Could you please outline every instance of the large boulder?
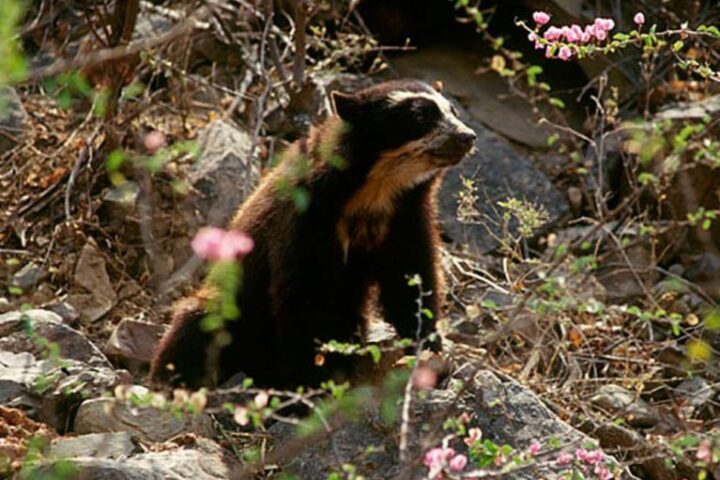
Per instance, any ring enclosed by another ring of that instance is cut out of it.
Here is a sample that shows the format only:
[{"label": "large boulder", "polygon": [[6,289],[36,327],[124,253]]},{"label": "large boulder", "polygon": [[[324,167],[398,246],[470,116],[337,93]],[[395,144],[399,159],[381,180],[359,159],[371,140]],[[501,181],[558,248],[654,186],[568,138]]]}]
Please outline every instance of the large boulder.
[{"label": "large boulder", "polygon": [[74,431],[79,434],[117,432],[129,432],[145,441],[154,442],[162,442],[182,433],[193,432],[203,436],[211,437],[214,431],[211,420],[207,414],[201,413],[194,415],[175,416],[172,412],[155,408],[151,406],[135,407],[124,401],[113,398],[92,398],[82,403],[78,409],[74,424]]},{"label": "large boulder", "polygon": [[[414,397],[408,446],[408,458],[421,460],[428,449],[442,445],[445,434],[441,426],[450,418],[464,416],[470,419],[469,427],[480,428],[484,438],[500,445],[507,444],[523,452],[534,442],[554,438],[564,451],[571,452],[595,443],[592,439],[569,425],[552,412],[536,394],[513,380],[500,377],[489,370],[476,370],[468,374],[457,373],[447,388],[426,391]],[[318,433],[317,438],[296,440],[288,427],[277,425],[271,428],[279,437],[275,461],[284,466],[284,470],[301,478],[326,478],[330,473],[340,471],[342,464],[352,464],[358,469],[357,473],[372,478],[401,478],[416,479],[427,478],[428,469],[417,460],[404,467],[398,462],[397,433],[400,429],[399,420],[390,426],[384,419],[379,405],[373,403],[381,395],[369,394],[370,401],[364,403],[356,421],[342,421],[337,425],[329,418],[332,428],[330,433]],[[519,469],[510,478],[519,479],[564,479],[568,468],[553,461],[559,451],[550,450],[533,465]],[[468,452],[465,443],[455,438],[450,445],[458,452]],[[455,388],[459,380],[464,388]]]},{"label": "large boulder", "polygon": [[[522,155],[505,140],[479,123],[469,122],[477,135],[476,151],[473,155],[447,171],[439,194],[440,222],[443,232],[455,242],[467,246],[475,253],[486,253],[496,248],[499,244],[497,238],[502,236],[502,212],[498,202],[513,198],[531,202],[545,209],[549,216],[549,224],[559,221],[563,216],[569,213],[569,206],[564,196],[539,169],[533,166],[529,159]],[[471,193],[476,197],[472,205],[477,214],[471,222],[461,221],[458,217],[458,208],[462,193]],[[473,189],[469,189],[462,179],[471,180]]]},{"label": "large boulder", "polygon": [[[39,474],[37,478],[47,478],[42,474],[54,472],[60,460],[72,470],[72,479],[83,480],[110,479],[117,480],[162,480],[166,479],[185,480],[219,480],[238,478],[242,470],[239,461],[213,441],[188,435],[176,443],[163,445],[161,450],[134,454],[127,456],[118,454],[132,450],[132,442],[123,437],[112,437],[114,446],[111,450],[96,443],[103,438],[85,435],[72,440],[75,445],[60,444],[60,453],[69,453],[73,455],[47,460],[37,466],[35,472]],[[87,446],[85,453],[77,450],[78,443]]]},{"label": "large boulder", "polygon": [[189,182],[198,195],[192,200],[201,218],[200,223],[224,227],[238,207],[253,189],[259,177],[259,170],[252,160],[250,154],[252,139],[251,135],[245,131],[222,120],[217,120],[205,127],[199,134],[197,141],[201,154],[188,173]]}]

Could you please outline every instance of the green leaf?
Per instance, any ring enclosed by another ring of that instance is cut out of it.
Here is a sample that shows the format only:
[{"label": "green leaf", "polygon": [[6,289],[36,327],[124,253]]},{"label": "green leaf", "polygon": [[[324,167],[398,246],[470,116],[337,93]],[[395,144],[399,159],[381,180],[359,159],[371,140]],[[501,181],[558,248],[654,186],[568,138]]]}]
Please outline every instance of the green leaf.
[{"label": "green leaf", "polygon": [[377,364],[380,362],[381,358],[381,352],[380,348],[376,345],[369,345],[365,348],[370,355],[374,363]]},{"label": "green leaf", "polygon": [[560,109],[564,109],[565,105],[564,101],[559,98],[555,97],[552,97],[548,99],[549,103],[555,107]]},{"label": "green leaf", "polygon": [[714,309],[709,313],[705,319],[704,323],[706,328],[716,331],[720,331],[720,309]]}]

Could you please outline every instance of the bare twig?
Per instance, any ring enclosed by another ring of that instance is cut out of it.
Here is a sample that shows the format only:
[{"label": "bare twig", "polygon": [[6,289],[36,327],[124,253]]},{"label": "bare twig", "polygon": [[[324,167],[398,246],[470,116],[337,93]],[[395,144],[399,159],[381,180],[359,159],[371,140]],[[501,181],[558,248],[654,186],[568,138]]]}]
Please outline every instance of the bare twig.
[{"label": "bare twig", "polygon": [[30,71],[22,83],[32,83],[72,70],[77,70],[92,65],[113,60],[117,60],[132,55],[137,54],[142,51],[166,44],[192,32],[196,27],[196,20],[203,18],[207,15],[207,9],[201,8],[194,15],[165,33],[156,37],[111,48],[103,49],[70,59],[61,59],[47,66],[37,68]]}]

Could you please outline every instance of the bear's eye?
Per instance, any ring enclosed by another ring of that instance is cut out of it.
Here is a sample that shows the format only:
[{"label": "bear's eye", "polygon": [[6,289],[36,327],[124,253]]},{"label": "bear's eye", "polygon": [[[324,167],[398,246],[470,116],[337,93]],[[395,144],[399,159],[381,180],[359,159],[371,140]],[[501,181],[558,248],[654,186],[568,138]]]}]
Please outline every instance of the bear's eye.
[{"label": "bear's eye", "polygon": [[416,120],[420,123],[427,123],[431,122],[439,116],[439,109],[435,102],[425,99],[413,99],[411,102],[411,109]]}]

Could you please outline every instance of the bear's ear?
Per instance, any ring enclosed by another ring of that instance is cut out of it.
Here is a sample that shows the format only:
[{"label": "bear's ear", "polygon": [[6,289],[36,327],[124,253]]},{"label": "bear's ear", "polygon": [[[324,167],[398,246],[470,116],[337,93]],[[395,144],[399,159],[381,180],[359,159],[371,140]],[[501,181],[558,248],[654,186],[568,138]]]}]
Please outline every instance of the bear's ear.
[{"label": "bear's ear", "polygon": [[360,103],[358,98],[355,95],[342,93],[334,90],[331,94],[332,101],[335,112],[339,117],[345,120],[350,121],[356,117],[359,110]]}]

